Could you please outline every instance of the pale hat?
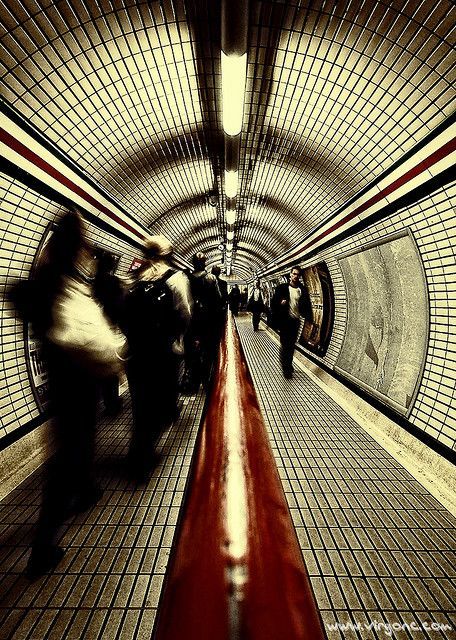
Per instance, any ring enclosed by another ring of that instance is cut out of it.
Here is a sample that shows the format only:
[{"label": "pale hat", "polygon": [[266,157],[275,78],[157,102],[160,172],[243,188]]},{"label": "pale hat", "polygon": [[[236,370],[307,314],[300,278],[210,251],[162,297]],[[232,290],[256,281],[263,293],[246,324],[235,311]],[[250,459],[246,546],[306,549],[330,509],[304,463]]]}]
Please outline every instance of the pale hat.
[{"label": "pale hat", "polygon": [[146,256],[151,259],[158,257],[162,257],[169,256],[173,251],[173,247],[171,243],[165,236],[161,235],[153,235],[146,238],[144,242],[144,252]]}]

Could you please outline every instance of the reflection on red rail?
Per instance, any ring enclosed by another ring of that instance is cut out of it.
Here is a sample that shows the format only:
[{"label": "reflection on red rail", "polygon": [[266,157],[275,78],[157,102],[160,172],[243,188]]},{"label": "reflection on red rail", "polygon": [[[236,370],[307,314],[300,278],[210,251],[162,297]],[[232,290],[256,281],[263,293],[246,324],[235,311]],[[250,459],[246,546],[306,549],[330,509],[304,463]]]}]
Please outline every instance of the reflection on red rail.
[{"label": "reflection on red rail", "polygon": [[325,637],[264,425],[251,379],[241,349],[232,318],[229,317],[224,339],[221,346],[217,372],[198,440],[183,513],[161,600],[159,615],[155,629],[155,640],[221,640],[237,638],[244,640],[317,640]]}]

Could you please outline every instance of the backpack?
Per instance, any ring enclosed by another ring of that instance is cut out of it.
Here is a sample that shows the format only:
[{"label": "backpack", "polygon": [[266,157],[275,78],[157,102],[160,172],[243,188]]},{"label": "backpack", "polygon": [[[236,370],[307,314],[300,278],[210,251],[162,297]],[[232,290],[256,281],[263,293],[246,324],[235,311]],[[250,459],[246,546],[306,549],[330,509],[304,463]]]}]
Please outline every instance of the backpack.
[{"label": "backpack", "polygon": [[176,272],[170,269],[160,278],[154,281],[138,281],[127,293],[125,304],[124,330],[128,339],[130,350],[134,352],[139,352],[150,347],[157,349],[170,346],[177,334],[177,320],[172,292],[165,282]]}]

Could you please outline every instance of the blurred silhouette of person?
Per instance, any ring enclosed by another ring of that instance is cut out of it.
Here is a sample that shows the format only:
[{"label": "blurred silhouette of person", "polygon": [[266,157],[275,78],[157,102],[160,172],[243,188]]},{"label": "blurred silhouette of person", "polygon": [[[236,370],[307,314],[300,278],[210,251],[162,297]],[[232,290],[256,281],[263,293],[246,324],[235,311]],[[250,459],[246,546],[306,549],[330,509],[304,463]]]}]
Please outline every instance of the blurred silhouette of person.
[{"label": "blurred silhouette of person", "polygon": [[278,329],[280,336],[280,359],[284,377],[288,379],[292,377],[293,373],[293,357],[295,346],[297,340],[301,317],[307,318],[311,318],[311,309],[310,298],[306,287],[300,282],[301,274],[301,268],[298,266],[293,266],[290,272],[288,283],[279,284],[276,288],[271,303],[271,308],[273,316],[273,325]]},{"label": "blurred silhouette of person", "polygon": [[178,372],[179,359],[183,356],[184,337],[191,319],[192,301],[188,277],[181,271],[173,268],[171,262],[173,248],[168,239],[161,235],[154,235],[146,239],[144,247],[145,262],[134,274],[134,282],[126,296],[123,324],[129,345],[129,359],[127,365],[127,374],[132,402],[133,417],[132,434],[128,458],[129,472],[133,479],[141,483],[146,482],[159,460],[155,446],[162,432],[177,416]]},{"label": "blurred silhouette of person", "polygon": [[241,294],[238,285],[234,285],[231,289],[228,295],[228,299],[229,307],[234,316],[237,316],[239,312]]},{"label": "blurred silhouette of person", "polygon": [[220,320],[223,307],[223,303],[216,276],[207,272],[206,267],[206,254],[199,252],[192,257],[193,270],[189,275],[190,284],[193,303],[193,310],[187,342],[186,373],[185,388],[186,392],[196,392],[201,382],[205,385],[209,384],[213,365],[217,354],[220,332]]},{"label": "blurred silhouette of person", "polygon": [[248,299],[248,290],[246,286],[242,291],[240,295],[240,308],[242,311],[246,310]]},{"label": "blurred silhouette of person", "polygon": [[260,280],[257,280],[255,284],[247,306],[247,310],[252,312],[252,323],[254,331],[258,330],[261,317],[261,313],[265,310],[262,291],[261,292]]},{"label": "blurred silhouette of person", "polygon": [[122,367],[121,354],[125,341],[123,335],[112,330],[100,307],[94,300],[90,278],[92,274],[93,258],[85,240],[82,218],[74,211],[63,216],[46,246],[44,260],[34,279],[12,293],[19,295],[18,308],[26,320],[31,322],[35,333],[41,340],[48,371],[52,437],[55,452],[50,461],[43,488],[42,503],[36,532],[27,566],[29,577],[34,578],[47,572],[57,565],[64,553],[56,543],[58,530],[68,513],[84,511],[99,499],[101,492],[95,482],[93,468],[97,398],[99,378],[119,371]]},{"label": "blurred silhouette of person", "polygon": [[221,299],[220,302],[218,316],[218,327],[217,342],[219,343],[222,336],[225,324],[228,300],[228,286],[226,280],[221,278],[221,269],[219,265],[214,265],[211,270],[212,275],[216,278],[218,287],[220,294]]},{"label": "blurred silhouette of person", "polygon": [[214,265],[211,271],[217,280],[219,291],[221,296],[222,308],[225,312],[226,311],[228,299],[228,286],[226,281],[221,276],[221,269],[219,265]]},{"label": "blurred silhouette of person", "polygon": [[[121,326],[125,295],[125,291],[121,281],[113,272],[116,266],[116,260],[115,256],[107,251],[101,250],[96,257],[96,271],[94,281],[94,293],[96,298],[100,303],[107,317],[113,326]],[[122,408],[122,401],[119,395],[119,375],[105,377],[101,382],[101,394],[105,409],[106,415],[115,416],[119,414]]]}]

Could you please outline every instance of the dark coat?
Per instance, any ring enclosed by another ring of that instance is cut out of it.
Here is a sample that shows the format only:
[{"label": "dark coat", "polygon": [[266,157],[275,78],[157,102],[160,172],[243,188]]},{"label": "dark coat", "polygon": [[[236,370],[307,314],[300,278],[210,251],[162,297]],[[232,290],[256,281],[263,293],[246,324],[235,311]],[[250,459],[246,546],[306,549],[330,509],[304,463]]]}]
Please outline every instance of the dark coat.
[{"label": "dark coat", "polygon": [[[282,283],[277,286],[271,301],[272,326],[280,327],[289,316],[289,304],[290,302],[289,283]],[[299,299],[299,312],[301,316],[307,319],[311,319],[312,313],[310,299],[307,288],[304,284],[298,282],[298,286],[301,291],[301,295]],[[287,304],[282,306],[281,302],[283,299],[287,300]]]},{"label": "dark coat", "polygon": [[252,312],[253,313],[260,313],[265,310],[265,306],[262,293],[260,292],[259,298],[256,302],[254,298],[254,292],[250,297],[247,306],[247,310]]}]

